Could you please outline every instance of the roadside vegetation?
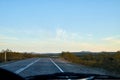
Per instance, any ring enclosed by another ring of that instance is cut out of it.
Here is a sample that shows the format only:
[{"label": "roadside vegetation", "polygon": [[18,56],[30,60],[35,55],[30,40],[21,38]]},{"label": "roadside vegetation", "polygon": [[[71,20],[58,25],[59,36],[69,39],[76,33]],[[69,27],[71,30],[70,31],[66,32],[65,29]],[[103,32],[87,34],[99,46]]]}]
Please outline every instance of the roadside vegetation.
[{"label": "roadside vegetation", "polygon": [[6,50],[2,50],[0,53],[0,62],[5,62],[5,52],[6,54],[6,61],[12,61],[25,59],[29,58],[40,57],[42,55],[38,54],[35,54],[23,52],[15,52],[11,50],[7,49]]},{"label": "roadside vegetation", "polygon": [[66,52],[62,52],[60,56],[62,58],[63,58],[68,61],[75,63],[81,64],[86,66],[95,67],[103,68],[109,71],[117,73],[120,73],[120,51],[118,51],[113,53],[107,52],[93,53],[78,55],[73,54],[75,53]]}]

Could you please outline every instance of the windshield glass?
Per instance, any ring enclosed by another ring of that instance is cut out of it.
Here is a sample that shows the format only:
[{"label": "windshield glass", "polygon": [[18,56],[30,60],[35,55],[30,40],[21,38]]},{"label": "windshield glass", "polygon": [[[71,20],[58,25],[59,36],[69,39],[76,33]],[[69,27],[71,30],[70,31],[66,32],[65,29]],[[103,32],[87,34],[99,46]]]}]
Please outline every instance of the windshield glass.
[{"label": "windshield glass", "polygon": [[120,0],[10,0],[0,0],[0,68],[6,69],[23,77],[48,74],[61,73],[70,72],[74,73],[97,74],[105,75],[120,76],[120,19]]}]

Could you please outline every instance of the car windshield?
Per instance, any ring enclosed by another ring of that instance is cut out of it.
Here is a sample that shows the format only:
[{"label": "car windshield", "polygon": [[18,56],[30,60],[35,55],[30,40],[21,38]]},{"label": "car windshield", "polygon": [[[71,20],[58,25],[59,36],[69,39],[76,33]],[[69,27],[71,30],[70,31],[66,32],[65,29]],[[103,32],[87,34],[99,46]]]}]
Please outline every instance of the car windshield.
[{"label": "car windshield", "polygon": [[120,77],[120,4],[120,0],[0,0],[0,68],[6,69],[23,77],[33,76],[38,75],[42,75],[58,73],[72,72],[73,73],[97,74],[116,76]]}]

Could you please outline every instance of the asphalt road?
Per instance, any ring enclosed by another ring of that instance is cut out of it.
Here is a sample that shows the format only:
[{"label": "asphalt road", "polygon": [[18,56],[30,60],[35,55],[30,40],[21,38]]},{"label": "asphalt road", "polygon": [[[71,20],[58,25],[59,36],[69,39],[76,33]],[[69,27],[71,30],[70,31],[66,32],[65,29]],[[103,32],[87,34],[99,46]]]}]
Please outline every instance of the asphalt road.
[{"label": "asphalt road", "polygon": [[1,67],[5,69],[9,70],[15,73],[21,75],[19,76],[25,77],[44,74],[49,74],[61,72],[68,72],[83,73],[88,73],[103,74],[108,74],[107,72],[101,69],[94,69],[80,65],[70,63],[59,59],[43,58],[30,58],[32,59],[21,60],[16,62],[10,63],[0,66]]}]

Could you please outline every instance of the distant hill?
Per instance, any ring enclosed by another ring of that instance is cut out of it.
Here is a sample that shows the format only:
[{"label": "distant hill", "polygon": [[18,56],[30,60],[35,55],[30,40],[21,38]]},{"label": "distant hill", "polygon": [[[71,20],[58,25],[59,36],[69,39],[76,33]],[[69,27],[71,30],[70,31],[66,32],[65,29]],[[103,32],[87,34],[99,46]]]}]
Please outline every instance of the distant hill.
[{"label": "distant hill", "polygon": [[82,51],[80,52],[72,52],[70,53],[74,53],[74,54],[79,56],[80,55],[93,54],[93,55],[101,53],[105,53],[114,54],[116,52],[94,52],[86,51]]}]

